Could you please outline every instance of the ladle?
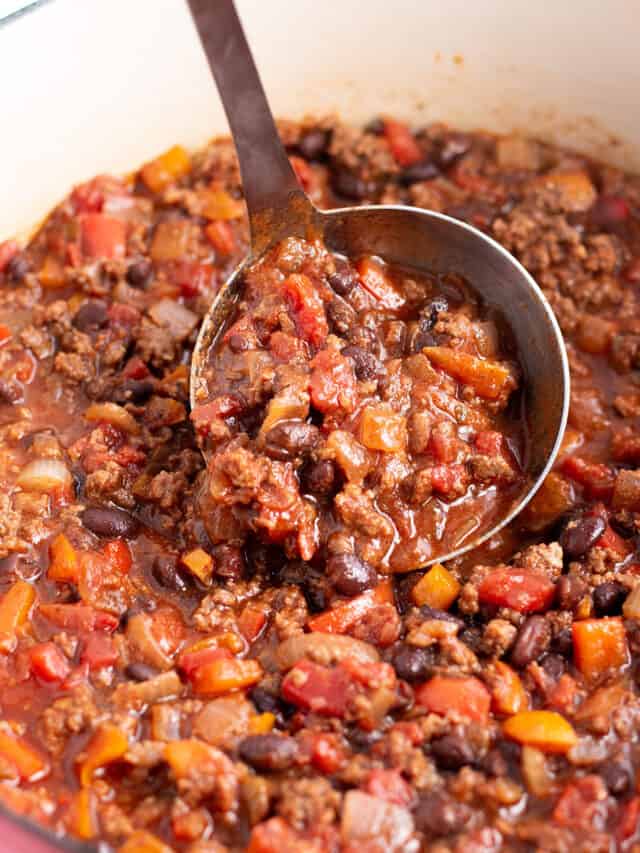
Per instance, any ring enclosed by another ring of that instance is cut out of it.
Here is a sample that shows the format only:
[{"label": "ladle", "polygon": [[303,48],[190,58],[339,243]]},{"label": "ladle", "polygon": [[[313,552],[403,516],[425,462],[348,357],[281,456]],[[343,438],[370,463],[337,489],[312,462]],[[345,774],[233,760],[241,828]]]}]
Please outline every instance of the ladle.
[{"label": "ladle", "polygon": [[220,289],[204,319],[194,351],[191,370],[191,406],[207,401],[206,367],[209,350],[237,302],[244,268],[284,237],[321,238],[330,250],[354,258],[373,254],[390,263],[435,273],[453,273],[467,279],[486,307],[498,310],[511,328],[524,376],[524,408],[529,438],[528,480],[504,517],[488,529],[482,529],[454,552],[436,558],[442,562],[478,546],[511,521],[529,502],[553,464],[566,424],[569,394],[569,370],[562,335],[550,307],[536,283],[519,262],[500,245],[471,226],[443,214],[407,206],[371,205],[321,211],[314,206],[300,187],[279,136],[233,0],[187,0],[226,113],[237,152],[249,218],[251,241],[250,254]]}]

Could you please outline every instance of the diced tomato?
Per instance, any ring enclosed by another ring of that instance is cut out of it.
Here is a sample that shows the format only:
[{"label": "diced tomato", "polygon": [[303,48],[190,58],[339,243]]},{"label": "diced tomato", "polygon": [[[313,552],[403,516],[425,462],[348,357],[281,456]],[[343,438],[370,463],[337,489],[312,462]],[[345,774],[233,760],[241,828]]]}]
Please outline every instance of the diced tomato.
[{"label": "diced tomato", "polygon": [[301,274],[291,274],[283,284],[283,293],[292,310],[297,331],[303,339],[317,347],[323,345],[328,333],[328,325],[323,302],[318,292],[308,277]]},{"label": "diced tomato", "polygon": [[191,419],[199,433],[205,433],[209,431],[209,426],[215,419],[223,419],[239,413],[243,407],[241,402],[238,398],[231,395],[219,395],[212,402],[197,406],[191,411]]},{"label": "diced tomato", "polygon": [[310,759],[311,763],[315,769],[322,773],[329,774],[335,773],[346,761],[345,751],[339,740],[337,735],[330,733],[323,733],[311,735],[310,752]]},{"label": "diced tomato", "polygon": [[553,812],[553,820],[561,826],[586,831],[604,829],[605,822],[607,817],[608,803],[607,791],[600,776],[592,775],[587,775],[566,786]]},{"label": "diced tomato", "polygon": [[463,494],[467,488],[469,480],[469,475],[465,466],[460,464],[452,464],[450,465],[437,465],[432,467],[431,472],[431,482],[433,490],[450,499]]},{"label": "diced tomato", "polygon": [[335,849],[333,845],[327,847],[323,842],[305,838],[292,828],[280,817],[273,817],[266,821],[258,824],[252,829],[247,848],[247,853],[326,853],[330,850]]},{"label": "diced tomato", "polygon": [[575,710],[575,706],[578,695],[578,686],[574,678],[566,672],[560,678],[547,697],[547,705],[552,708],[566,715],[571,716]]},{"label": "diced tomato", "polygon": [[615,474],[607,465],[588,462],[578,457],[568,455],[561,464],[562,473],[584,487],[588,497],[609,502],[612,496],[615,483]]},{"label": "diced tomato", "polygon": [[491,701],[491,697],[485,685],[475,677],[465,677],[461,678],[436,675],[417,689],[415,693],[415,701],[433,713],[445,716],[450,712],[483,723],[487,722]]},{"label": "diced tomato", "polygon": [[413,789],[397,769],[373,769],[369,773],[362,787],[368,793],[383,800],[405,807],[409,807],[414,798]]},{"label": "diced tomato", "polygon": [[0,324],[0,347],[12,338],[12,333],[10,329],[5,324]]},{"label": "diced tomato", "polygon": [[97,610],[91,607],[79,604],[41,604],[37,610],[44,618],[56,625],[67,630],[78,632],[99,630],[113,632],[118,625],[118,618],[112,614],[104,611]]},{"label": "diced tomato", "polygon": [[19,248],[18,243],[14,240],[8,240],[0,243],[0,273],[4,272],[4,271],[14,256],[18,254]]},{"label": "diced tomato", "polygon": [[206,235],[215,250],[217,255],[224,257],[231,255],[236,249],[236,239],[233,225],[227,221],[215,221],[208,224],[205,229]]},{"label": "diced tomato", "polygon": [[112,636],[97,632],[90,635],[86,640],[81,655],[80,662],[87,665],[90,670],[95,670],[111,666],[117,663],[119,656]]},{"label": "diced tomato", "polygon": [[635,796],[621,807],[621,812],[616,823],[616,835],[619,840],[623,842],[631,838],[637,834],[640,828],[640,796]]},{"label": "diced tomato", "polygon": [[401,122],[386,118],[383,123],[384,129],[384,134],[389,144],[394,158],[399,165],[406,168],[419,162],[423,159],[423,154],[411,131],[407,125]]},{"label": "diced tomato", "polygon": [[172,270],[170,274],[171,279],[179,286],[182,296],[186,299],[192,299],[204,291],[215,282],[213,265],[209,263],[201,263],[194,261],[180,260],[175,262]]},{"label": "diced tomato", "polygon": [[133,356],[126,363],[122,371],[122,377],[129,379],[141,380],[149,377],[149,369],[139,356]]},{"label": "diced tomato", "polygon": [[603,548],[618,556],[621,560],[628,556],[632,550],[632,546],[614,531],[609,524],[606,528],[595,544],[595,547]]},{"label": "diced tomato", "polygon": [[297,356],[301,355],[306,356],[308,351],[307,344],[302,340],[280,331],[276,331],[269,337],[269,348],[271,353],[276,360],[281,363],[289,363]]},{"label": "diced tomato", "polygon": [[255,605],[248,603],[243,609],[238,618],[237,623],[241,633],[246,640],[250,643],[255,641],[264,629],[267,622],[267,617],[265,611],[261,608]]},{"label": "diced tomato", "polygon": [[69,675],[71,668],[67,659],[57,645],[52,642],[46,642],[32,647],[29,651],[30,669],[32,674],[47,683],[53,683],[62,681]]},{"label": "diced tomato", "polygon": [[392,727],[392,731],[399,732],[414,746],[417,746],[423,743],[424,739],[423,731],[417,723],[412,721],[402,721],[395,723]]},{"label": "diced tomato", "polygon": [[102,258],[113,259],[124,258],[126,251],[126,224],[121,220],[98,213],[86,213],[79,216],[82,249],[85,256],[89,258]]},{"label": "diced tomato", "polygon": [[314,173],[312,168],[306,160],[293,154],[289,159],[298,181],[305,192],[309,192],[313,185],[314,179]]},{"label": "diced tomato", "polygon": [[489,604],[499,607],[507,607],[522,613],[527,613],[545,610],[549,608],[553,600],[555,591],[555,584],[550,579],[543,575],[526,569],[504,567],[493,570],[482,580],[478,589],[479,600],[485,604]]},{"label": "diced tomato", "polygon": [[92,179],[75,187],[71,194],[70,199],[76,213],[98,213],[102,211],[106,196],[123,196],[127,194],[126,188],[120,179],[109,175],[98,175]]},{"label": "diced tomato", "polygon": [[132,565],[132,556],[129,547],[124,539],[111,540],[105,543],[102,548],[102,552],[112,568],[121,574],[128,574]]},{"label": "diced tomato", "polygon": [[341,666],[347,671],[354,681],[371,688],[386,687],[395,688],[397,680],[395,671],[391,665],[386,663],[365,662],[352,658],[347,658],[341,661]]},{"label": "diced tomato", "polygon": [[137,325],[141,319],[141,312],[133,306],[118,302],[114,302],[108,309],[108,315],[110,323],[115,326],[132,327]]},{"label": "diced tomato", "polygon": [[397,310],[404,305],[405,299],[395,287],[386,273],[382,264],[371,257],[366,257],[357,262],[356,266],[362,285],[366,291],[372,295],[383,309]]},{"label": "diced tomato", "polygon": [[188,679],[190,678],[196,670],[205,665],[218,660],[227,659],[232,659],[233,656],[229,650],[215,646],[208,646],[190,651],[189,648],[179,656],[178,665]]},{"label": "diced tomato", "polygon": [[306,710],[328,716],[343,717],[347,709],[351,680],[345,670],[340,666],[332,668],[319,665],[308,660],[300,660],[282,681],[281,692],[284,699]]},{"label": "diced tomato", "polygon": [[384,581],[372,590],[367,591],[358,596],[337,605],[332,608],[309,619],[308,626],[311,631],[319,631],[329,633],[348,633],[353,626],[360,621],[379,604],[393,603],[393,591],[390,581]]},{"label": "diced tomato", "polygon": [[477,432],[474,440],[474,444],[477,451],[482,454],[494,457],[502,454],[504,445],[504,437],[500,432],[489,430]]},{"label": "diced tomato", "polygon": [[324,413],[340,410],[351,412],[355,409],[357,394],[357,383],[350,360],[334,349],[326,349],[319,352],[311,362],[312,371],[310,381],[311,400],[315,408]]}]

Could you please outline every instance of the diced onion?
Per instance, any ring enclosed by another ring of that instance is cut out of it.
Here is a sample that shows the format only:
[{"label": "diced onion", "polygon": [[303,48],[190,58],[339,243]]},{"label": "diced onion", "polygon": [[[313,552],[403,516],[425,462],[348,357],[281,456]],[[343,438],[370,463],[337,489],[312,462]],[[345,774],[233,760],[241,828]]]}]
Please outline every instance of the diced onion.
[{"label": "diced onion", "polygon": [[349,658],[365,663],[379,661],[379,654],[372,645],[345,635],[337,635],[319,632],[313,632],[309,634],[295,635],[282,642],[277,648],[276,655],[278,663],[282,669],[289,669],[302,659],[307,658],[325,666]]},{"label": "diced onion", "polygon": [[140,430],[139,425],[133,416],[125,409],[120,405],[110,402],[90,404],[83,416],[89,421],[96,422],[105,422],[110,424],[125,432],[132,434],[137,434]]},{"label": "diced onion", "polygon": [[407,809],[357,790],[351,790],[345,795],[342,815],[341,828],[342,839],[346,843],[375,839],[381,842],[381,849],[390,850],[408,849],[405,845],[409,842],[414,826],[412,816]]},{"label": "diced onion", "polygon": [[31,462],[24,467],[17,478],[17,485],[21,488],[28,491],[44,492],[46,493],[56,489],[70,490],[73,482],[71,473],[62,461],[54,459],[39,459]]},{"label": "diced onion", "polygon": [[198,324],[198,318],[196,314],[174,300],[166,298],[153,304],[149,310],[149,314],[156,323],[166,327],[174,338],[180,341],[185,339]]}]

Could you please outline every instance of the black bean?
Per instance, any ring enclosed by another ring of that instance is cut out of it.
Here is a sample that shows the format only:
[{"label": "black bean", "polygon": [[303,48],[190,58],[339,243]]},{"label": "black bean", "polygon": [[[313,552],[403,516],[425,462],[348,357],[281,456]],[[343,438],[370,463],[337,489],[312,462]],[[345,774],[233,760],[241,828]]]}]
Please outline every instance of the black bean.
[{"label": "black bean", "polygon": [[141,403],[146,401],[153,393],[155,389],[155,384],[153,380],[147,379],[138,380],[132,379],[125,379],[110,395],[110,399],[118,403],[123,404],[127,402]]},{"label": "black bean", "polygon": [[461,734],[454,732],[443,736],[431,742],[431,753],[435,760],[439,768],[447,770],[457,770],[466,765],[473,765],[475,761],[475,755],[472,747],[468,740]]},{"label": "black bean", "polygon": [[556,587],[556,598],[559,608],[563,610],[573,611],[578,605],[585,595],[587,591],[587,584],[580,578],[574,575],[563,575],[559,580]]},{"label": "black bean", "polygon": [[468,806],[444,793],[434,792],[422,796],[419,801],[414,813],[416,828],[429,837],[435,838],[444,837],[462,832],[471,819],[472,813]]},{"label": "black bean", "polygon": [[322,158],[326,153],[330,138],[330,131],[317,128],[309,130],[302,134],[298,142],[297,148],[305,159],[310,160],[316,160]]},{"label": "black bean", "polygon": [[358,727],[354,727],[347,735],[350,744],[354,750],[368,753],[372,746],[383,737],[381,731],[367,731],[363,730]]},{"label": "black bean", "polygon": [[188,584],[178,570],[176,558],[169,555],[157,555],[153,562],[151,572],[153,577],[159,585],[167,589],[179,592],[186,592],[188,588]]},{"label": "black bean", "polygon": [[606,521],[601,516],[589,516],[570,520],[559,537],[559,542],[565,554],[571,558],[578,558],[583,556],[598,540],[606,528]]},{"label": "black bean", "polygon": [[142,288],[148,283],[152,275],[153,270],[151,260],[143,258],[132,263],[127,269],[126,278],[127,282],[133,287]]},{"label": "black bean", "polygon": [[340,296],[345,296],[351,292],[358,282],[357,276],[353,270],[346,265],[336,265],[336,271],[328,275],[328,282],[332,289]]},{"label": "black bean", "polygon": [[250,538],[245,547],[245,560],[250,574],[270,574],[276,576],[283,568],[287,563],[285,555],[282,549],[274,545],[269,545],[261,542],[254,538]]},{"label": "black bean", "polygon": [[242,577],[245,567],[242,553],[239,548],[224,544],[218,546],[215,551],[215,559],[216,575],[221,577],[238,579]]},{"label": "black bean", "polygon": [[262,713],[267,712],[276,713],[279,709],[279,698],[275,695],[264,688],[257,685],[250,693],[250,698],[258,711]]},{"label": "black bean", "polygon": [[477,654],[483,649],[483,633],[482,629],[476,626],[471,626],[464,629],[460,635],[460,640],[472,651]]},{"label": "black bean", "polygon": [[400,182],[407,185],[423,181],[431,180],[439,175],[440,171],[437,165],[431,159],[427,159],[404,169],[400,176]]},{"label": "black bean", "polygon": [[551,639],[551,633],[549,624],[545,617],[540,615],[535,615],[527,618],[518,631],[515,643],[511,652],[511,661],[516,667],[523,668],[540,657],[546,651]]},{"label": "black bean", "polygon": [[377,583],[377,572],[371,565],[353,554],[339,554],[331,557],[327,560],[326,570],[327,576],[337,592],[342,595],[349,596],[355,596],[372,587]]},{"label": "black bean", "polygon": [[606,786],[612,795],[617,797],[625,794],[631,786],[631,780],[628,772],[622,764],[612,762],[603,765],[599,768],[599,772]]},{"label": "black bean", "polygon": [[541,665],[545,672],[553,681],[557,681],[564,673],[566,669],[565,659],[561,655],[552,653],[550,654],[545,654],[541,661]]},{"label": "black bean", "polygon": [[573,648],[573,638],[571,628],[565,628],[558,632],[552,639],[551,648],[559,655],[568,660],[572,656]]},{"label": "black bean", "polygon": [[127,665],[125,669],[125,675],[129,678],[138,682],[145,681],[154,677],[158,674],[158,671],[152,667],[142,662],[134,662]]},{"label": "black bean", "polygon": [[396,577],[395,586],[395,595],[396,605],[401,614],[404,614],[415,606],[412,596],[412,591],[417,582],[423,577],[423,573],[415,572]]},{"label": "black bean", "polygon": [[138,520],[124,510],[114,507],[105,507],[93,506],[85,509],[81,515],[83,525],[98,536],[111,539],[120,538],[132,538],[137,533],[139,526]]},{"label": "black bean", "polygon": [[506,776],[509,770],[507,761],[498,748],[494,748],[489,751],[482,760],[482,769],[491,776],[499,777]]},{"label": "black bean", "polygon": [[301,473],[303,491],[314,496],[326,496],[332,493],[336,488],[338,477],[335,463],[331,460],[326,459],[315,462],[311,462]]},{"label": "black bean", "polygon": [[265,437],[265,451],[270,457],[280,460],[285,461],[310,452],[320,442],[320,430],[312,424],[293,420],[291,421],[281,421],[269,430]]},{"label": "black bean", "polygon": [[616,581],[608,581],[595,588],[593,592],[593,603],[597,616],[610,616],[620,614],[622,606],[627,596],[627,588],[622,584]]},{"label": "black bean", "polygon": [[362,381],[370,381],[378,378],[383,370],[382,365],[375,356],[358,346],[354,345],[345,346],[341,351],[342,354],[348,357],[353,361],[356,377]]},{"label": "black bean", "polygon": [[431,330],[438,320],[439,314],[447,312],[449,309],[449,304],[447,299],[443,295],[430,300],[421,310],[421,319],[426,323],[425,330]]},{"label": "black bean", "polygon": [[331,184],[334,191],[339,195],[347,199],[354,200],[362,200],[374,194],[376,189],[375,183],[364,179],[343,167],[337,167],[332,171],[331,178]]},{"label": "black bean", "polygon": [[295,740],[288,736],[271,733],[260,735],[251,735],[243,739],[238,746],[238,754],[241,759],[255,768],[262,771],[280,771],[288,768],[293,764],[297,756],[297,745]]},{"label": "black bean", "polygon": [[467,152],[471,146],[471,139],[466,135],[459,133],[451,133],[440,143],[435,154],[436,161],[441,168],[447,168]]},{"label": "black bean", "polygon": [[308,609],[315,614],[326,610],[328,606],[330,589],[329,590],[325,576],[317,576],[310,573],[305,576],[301,584],[302,590]]},{"label": "black bean", "polygon": [[18,283],[22,281],[31,270],[31,264],[27,256],[19,252],[18,254],[14,255],[7,265],[6,270],[6,274],[9,281],[13,283]]},{"label": "black bean", "polygon": [[377,117],[370,120],[363,128],[365,132],[378,136],[382,135],[384,132],[384,122],[382,118]]},{"label": "black bean", "polygon": [[249,338],[241,334],[235,333],[228,338],[227,343],[232,352],[239,353],[253,348],[253,343]]},{"label": "black bean", "polygon": [[464,625],[464,621],[458,617],[452,614],[447,611],[436,608],[433,608],[423,604],[419,609],[420,615],[423,619],[432,619],[449,622],[457,624],[461,629]]},{"label": "black bean", "polygon": [[402,644],[394,653],[391,662],[399,678],[404,680],[412,684],[426,680],[432,673],[434,662],[434,657],[432,653],[426,649],[406,645]]},{"label": "black bean", "polygon": [[82,305],[76,313],[73,320],[74,327],[83,332],[87,332],[99,329],[105,326],[108,321],[108,313],[106,304],[100,300],[89,300]]},{"label": "black bean", "polygon": [[327,315],[330,322],[336,331],[341,334],[346,334],[356,321],[356,314],[353,308],[345,302],[339,299],[333,299],[327,306]]}]

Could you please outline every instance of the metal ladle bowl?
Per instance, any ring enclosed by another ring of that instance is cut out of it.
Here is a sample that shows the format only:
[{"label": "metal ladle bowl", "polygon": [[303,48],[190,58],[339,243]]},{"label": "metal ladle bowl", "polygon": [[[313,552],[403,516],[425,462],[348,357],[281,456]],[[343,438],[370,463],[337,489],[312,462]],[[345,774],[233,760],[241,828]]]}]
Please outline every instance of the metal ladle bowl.
[{"label": "metal ladle bowl", "polygon": [[527,478],[507,513],[489,528],[481,529],[454,552],[436,557],[440,563],[479,546],[515,518],[535,494],[555,460],[566,425],[569,401],[569,371],[564,343],[556,319],[540,288],[520,263],[499,244],[471,226],[440,213],[404,206],[362,206],[319,211],[300,188],[276,129],[248,44],[232,0],[187,0],[226,111],[240,164],[251,235],[251,253],[220,289],[204,319],[193,354],[191,373],[191,403],[193,407],[208,400],[206,373],[209,352],[238,301],[244,270],[270,247],[288,236],[323,240],[328,249],[352,258],[373,254],[392,264],[436,274],[456,274],[467,280],[487,309],[495,309],[506,320],[514,339],[523,376],[525,426],[528,438]]}]

